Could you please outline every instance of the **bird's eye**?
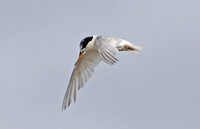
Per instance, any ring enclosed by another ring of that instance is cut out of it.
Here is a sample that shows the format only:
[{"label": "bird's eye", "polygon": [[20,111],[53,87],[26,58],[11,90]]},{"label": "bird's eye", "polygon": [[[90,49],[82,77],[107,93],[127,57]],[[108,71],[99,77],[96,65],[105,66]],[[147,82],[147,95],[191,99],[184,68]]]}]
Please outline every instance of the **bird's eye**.
[{"label": "bird's eye", "polygon": [[87,37],[82,40],[80,44],[80,48],[83,49],[87,46],[87,44],[93,39],[92,35],[91,37]]}]

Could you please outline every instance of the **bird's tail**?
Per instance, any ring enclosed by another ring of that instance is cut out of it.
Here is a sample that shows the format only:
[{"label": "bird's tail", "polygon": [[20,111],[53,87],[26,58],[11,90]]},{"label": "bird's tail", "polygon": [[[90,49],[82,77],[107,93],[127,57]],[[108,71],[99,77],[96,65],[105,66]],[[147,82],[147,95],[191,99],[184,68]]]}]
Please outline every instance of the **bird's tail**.
[{"label": "bird's tail", "polygon": [[140,53],[142,51],[143,47],[134,45],[132,44],[125,44],[124,47],[126,50],[127,51],[128,51],[135,54]]},{"label": "bird's tail", "polygon": [[133,45],[132,48],[134,50],[129,51],[136,54],[137,54],[141,52],[143,48],[144,47],[138,46]]},{"label": "bird's tail", "polygon": [[117,47],[119,51],[128,51],[134,54],[136,53],[140,53],[143,48],[141,46],[137,46],[132,44],[129,42],[125,40],[121,39],[121,41],[118,46],[119,47]]}]

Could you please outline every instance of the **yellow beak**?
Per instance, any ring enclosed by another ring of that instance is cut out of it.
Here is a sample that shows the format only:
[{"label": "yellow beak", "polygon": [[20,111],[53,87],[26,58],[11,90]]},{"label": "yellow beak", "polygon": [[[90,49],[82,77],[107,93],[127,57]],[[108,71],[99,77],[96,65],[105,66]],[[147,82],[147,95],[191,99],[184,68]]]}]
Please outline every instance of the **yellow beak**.
[{"label": "yellow beak", "polygon": [[75,66],[80,60],[81,59],[84,52],[83,50],[82,52],[80,52],[77,62],[76,61]]},{"label": "yellow beak", "polygon": [[80,59],[81,59],[84,52],[83,50],[82,53],[81,51],[78,58],[78,62],[77,60],[78,63]]}]

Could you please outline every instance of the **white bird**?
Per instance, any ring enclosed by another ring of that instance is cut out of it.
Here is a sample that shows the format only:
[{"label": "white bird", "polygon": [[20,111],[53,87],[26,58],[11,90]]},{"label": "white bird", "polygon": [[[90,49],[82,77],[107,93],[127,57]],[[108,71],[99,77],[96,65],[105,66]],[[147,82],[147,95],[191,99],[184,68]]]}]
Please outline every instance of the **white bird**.
[{"label": "white bird", "polygon": [[88,80],[94,72],[95,71],[95,67],[102,61],[110,65],[112,65],[118,61],[116,57],[116,54],[120,51],[129,51],[135,53],[139,53],[142,48],[143,47],[137,46],[136,46],[125,40],[117,38],[100,35],[99,36],[95,35],[96,36],[92,36],[84,38],[80,43],[80,53],[77,62],[75,63],[73,71],[63,100],[62,109],[63,110],[70,106],[72,99],[73,99],[75,103],[76,99],[77,90],[80,90]]}]

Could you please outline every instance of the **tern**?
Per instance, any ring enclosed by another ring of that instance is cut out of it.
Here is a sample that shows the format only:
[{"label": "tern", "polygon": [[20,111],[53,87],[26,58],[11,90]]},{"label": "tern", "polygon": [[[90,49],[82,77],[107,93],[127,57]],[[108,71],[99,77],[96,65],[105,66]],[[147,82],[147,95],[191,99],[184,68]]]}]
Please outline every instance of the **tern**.
[{"label": "tern", "polygon": [[64,97],[62,106],[62,110],[64,110],[68,107],[69,107],[73,99],[74,103],[76,101],[77,91],[81,89],[88,80],[94,72],[95,71],[95,67],[102,61],[106,63],[107,64],[111,65],[115,64],[118,60],[116,56],[119,51],[128,51],[134,53],[138,53],[143,49],[141,48],[143,47],[134,45],[127,41],[126,40],[112,37],[100,35],[94,35],[96,36],[92,36],[84,38],[80,43],[80,53],[77,62],[75,63],[73,71],[66,91]]}]

